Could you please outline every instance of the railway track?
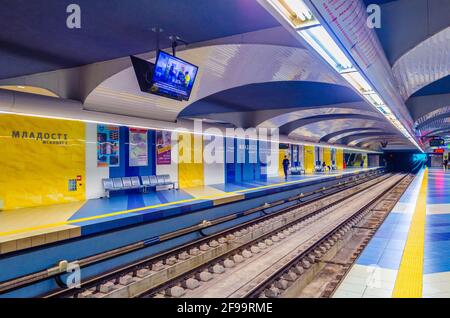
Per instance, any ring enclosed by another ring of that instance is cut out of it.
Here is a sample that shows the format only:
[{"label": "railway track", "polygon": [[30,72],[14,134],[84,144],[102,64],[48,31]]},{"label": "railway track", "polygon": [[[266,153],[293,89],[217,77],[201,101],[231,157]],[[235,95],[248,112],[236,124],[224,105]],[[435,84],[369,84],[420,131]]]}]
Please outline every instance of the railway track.
[{"label": "railway track", "polygon": [[[307,271],[340,240],[344,237],[347,232],[367,214],[370,207],[388,192],[404,177],[398,176],[391,177],[379,180],[363,190],[352,194],[303,218],[298,219],[246,243],[231,252],[194,269],[182,276],[165,283],[140,295],[142,297],[218,297],[222,298],[269,297],[278,297]],[[349,200],[357,206],[364,206],[356,211],[348,211],[342,215],[335,211],[348,210]],[[374,196],[368,203],[366,196]]]},{"label": "railway track", "polygon": [[210,280],[213,273],[219,273],[239,262],[255,248],[252,243],[257,240],[266,245],[278,239],[272,237],[274,231],[288,231],[289,225],[299,220],[314,218],[321,212],[345,199],[362,191],[388,178],[388,174],[365,182],[361,182],[339,189],[337,188],[325,198],[318,199],[308,203],[303,203],[274,215],[269,215],[246,223],[176,250],[151,259],[130,271],[114,276],[106,277],[102,283],[97,280],[94,284],[75,295],[72,292],[63,296],[76,297],[138,297],[164,293],[171,297],[178,297],[187,289],[191,288],[195,289],[201,282]]},{"label": "railway track", "polygon": [[[168,251],[162,253],[82,282],[81,288],[74,289],[64,288],[43,297],[134,297],[139,296],[148,289],[152,290],[162,286],[172,279],[179,277],[191,271],[196,262],[203,263],[225,255],[240,248],[239,243],[245,244],[245,237],[248,237],[248,228],[260,227],[260,223],[274,223],[281,228],[289,222],[289,212],[293,218],[305,217],[315,214],[320,210],[343,199],[348,191],[356,193],[369,185],[367,183],[375,183],[388,177],[373,173],[362,179],[355,177],[347,182],[330,187],[298,195],[285,200],[275,202],[240,213],[240,216],[247,215],[288,202],[294,202],[296,206],[288,207],[243,224]],[[35,283],[53,277],[61,282],[61,263],[57,267],[0,284],[0,294],[15,289]],[[140,242],[121,248],[73,262],[82,268],[122,255],[146,246],[145,242]],[[168,234],[167,237],[161,237],[161,241],[168,240],[194,231],[198,231],[227,221],[238,216],[234,215],[209,221]],[[300,213],[292,213],[300,209],[304,212]],[[264,230],[259,235],[264,236]]]},{"label": "railway track", "polygon": [[200,241],[164,254],[140,265],[139,269],[135,268],[131,271],[117,275],[110,275],[102,281],[94,281],[94,285],[81,291],[65,293],[64,297],[105,297],[109,298],[122,297],[128,298],[137,297],[182,297],[188,290],[196,290],[199,286],[212,281],[215,276],[224,274],[228,269],[232,269],[237,264],[243,263],[254,254],[267,247],[274,245],[282,240],[293,232],[293,224],[301,222],[313,222],[332,207],[388,179],[390,175],[385,175],[366,182],[362,182],[317,200],[291,208],[275,215],[269,215],[246,223],[204,239]]},{"label": "railway track", "polygon": [[[331,298],[350,270],[358,257],[369,243],[371,239],[400,199],[414,178],[412,174],[405,177],[400,183],[372,208],[369,217],[365,218],[361,223],[354,227],[357,231],[355,241],[358,242],[350,255],[344,251],[341,255],[336,255],[340,260],[345,259],[345,263],[341,266],[339,271],[328,282],[325,289],[318,296],[321,298]],[[333,266],[332,261],[329,265]]]},{"label": "railway track", "polygon": [[[391,183],[385,190],[375,191],[375,196],[368,202],[354,212],[346,214],[343,218],[339,218],[333,226],[325,226],[319,233],[315,241],[305,245],[282,258],[276,265],[270,268],[255,280],[253,280],[243,288],[231,295],[231,297],[254,298],[293,296],[292,290],[299,289],[295,284],[299,277],[304,274],[309,268],[305,264],[305,260],[311,265],[329,261],[325,256],[332,245],[344,240],[347,233],[352,229],[360,228],[358,224],[368,216],[369,218],[370,227],[366,228],[370,230],[368,237],[372,236],[392,209],[401,196],[407,185],[411,182],[411,178],[406,176],[398,179]],[[328,284],[327,288],[321,297],[330,297],[337,286],[344,276],[342,271],[331,284]],[[370,239],[367,238],[352,257],[353,263]],[[351,267],[352,263],[347,263],[344,267],[343,271],[348,271]],[[323,266],[319,266],[316,272],[320,271]],[[402,191],[398,191],[399,187]]]}]

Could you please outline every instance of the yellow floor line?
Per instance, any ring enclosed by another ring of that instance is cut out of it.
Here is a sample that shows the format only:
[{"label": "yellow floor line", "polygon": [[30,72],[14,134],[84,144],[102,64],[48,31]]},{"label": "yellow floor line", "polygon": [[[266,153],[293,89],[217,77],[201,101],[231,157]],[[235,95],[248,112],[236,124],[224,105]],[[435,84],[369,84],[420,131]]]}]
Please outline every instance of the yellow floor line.
[{"label": "yellow floor line", "polygon": [[[138,208],[128,210],[120,211],[99,215],[77,219],[34,226],[32,227],[23,228],[2,232],[0,232],[0,237],[5,236],[18,234],[32,231],[58,227],[59,226],[69,225],[82,222],[106,218],[116,216],[123,215],[146,210],[176,205],[182,203],[191,203],[203,200],[211,200],[224,198],[233,195],[239,195],[243,193],[261,189],[277,187],[283,185],[287,185],[301,183],[307,181],[315,180],[321,178],[320,177],[315,177],[273,184],[229,192],[225,192],[224,194],[220,193],[212,195],[182,200]],[[376,168],[369,168],[368,171]],[[344,171],[340,175],[346,174]],[[348,173],[356,173],[352,171]]]},{"label": "yellow floor line", "polygon": [[394,298],[422,298],[423,280],[424,248],[425,234],[426,210],[426,204],[428,177],[428,170],[425,170],[420,190],[407,239],[401,262],[395,284],[392,296]]}]

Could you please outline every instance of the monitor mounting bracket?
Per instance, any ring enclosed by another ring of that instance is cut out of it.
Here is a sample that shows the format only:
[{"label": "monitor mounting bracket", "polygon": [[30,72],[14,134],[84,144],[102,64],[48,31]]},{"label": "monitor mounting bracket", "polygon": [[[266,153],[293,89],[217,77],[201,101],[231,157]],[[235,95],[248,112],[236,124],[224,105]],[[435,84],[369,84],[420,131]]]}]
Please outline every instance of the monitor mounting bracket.
[{"label": "monitor mounting bracket", "polygon": [[176,49],[180,43],[186,45],[188,45],[188,42],[185,41],[178,36],[170,36],[169,38],[172,42],[172,54],[175,58],[176,54]]},{"label": "monitor mounting bracket", "polygon": [[164,30],[162,28],[158,27],[153,27],[152,30],[155,34],[156,32],[156,51],[159,51],[160,47],[160,33],[164,32]]}]

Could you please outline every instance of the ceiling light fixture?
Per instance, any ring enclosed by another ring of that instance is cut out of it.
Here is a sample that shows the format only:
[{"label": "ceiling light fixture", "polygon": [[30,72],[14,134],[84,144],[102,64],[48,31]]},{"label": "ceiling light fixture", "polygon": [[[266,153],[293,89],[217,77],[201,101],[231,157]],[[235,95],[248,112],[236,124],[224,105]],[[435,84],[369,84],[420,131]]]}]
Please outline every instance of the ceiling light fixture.
[{"label": "ceiling light fixture", "polygon": [[[389,106],[387,106],[361,73],[357,70],[352,61],[341,47],[337,43],[308,7],[303,0],[264,0],[269,4],[279,13],[309,45],[348,82],[373,106],[380,112],[409,140],[422,152],[423,150],[405,127],[400,122],[392,112]],[[297,19],[301,22],[296,23],[292,17],[304,17]],[[308,24],[304,23],[306,20],[315,22]]]},{"label": "ceiling light fixture", "polygon": [[312,47],[339,73],[355,70],[351,62],[344,53],[335,42],[328,33],[323,26],[318,25],[314,27],[299,30],[298,32],[308,43]]},{"label": "ceiling light fixture", "polygon": [[294,0],[269,0],[269,3],[290,23],[292,27],[296,28],[320,24],[315,18],[313,14],[306,5],[302,1]]}]

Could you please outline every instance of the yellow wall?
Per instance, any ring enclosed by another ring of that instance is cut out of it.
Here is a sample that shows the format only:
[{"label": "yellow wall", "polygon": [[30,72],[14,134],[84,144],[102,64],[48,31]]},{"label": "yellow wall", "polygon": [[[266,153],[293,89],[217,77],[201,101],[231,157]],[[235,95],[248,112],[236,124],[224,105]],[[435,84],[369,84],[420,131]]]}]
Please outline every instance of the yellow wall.
[{"label": "yellow wall", "polygon": [[[5,210],[62,203],[85,200],[85,124],[80,122],[50,119],[13,115],[0,115],[0,208]],[[81,176],[81,181],[77,182],[77,190],[69,192],[69,179],[77,179],[77,176]]]},{"label": "yellow wall", "polygon": [[279,149],[279,153],[278,170],[278,175],[280,176],[284,176],[284,172],[283,163],[284,157],[287,156],[289,160],[291,160],[290,155],[289,156],[290,152],[289,149]]},{"label": "yellow wall", "polygon": [[314,146],[304,146],[304,168],[306,173],[313,173],[314,171],[315,164],[314,159]]},{"label": "yellow wall", "polygon": [[331,149],[329,148],[323,148],[323,162],[325,162],[327,166],[330,166],[331,168]]},{"label": "yellow wall", "polygon": [[197,135],[186,133],[180,133],[178,136],[179,162],[178,166],[179,180],[179,188],[185,188],[199,186],[203,186],[204,184],[203,148],[203,138],[201,135]]},{"label": "yellow wall", "polygon": [[342,170],[343,169],[344,155],[343,149],[336,149],[336,166],[338,170]]}]

